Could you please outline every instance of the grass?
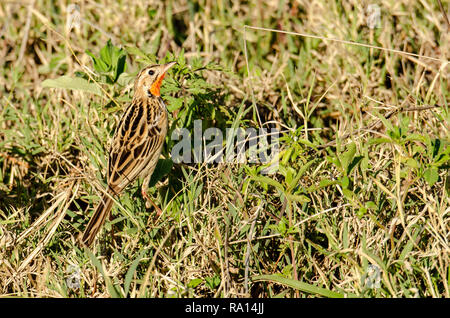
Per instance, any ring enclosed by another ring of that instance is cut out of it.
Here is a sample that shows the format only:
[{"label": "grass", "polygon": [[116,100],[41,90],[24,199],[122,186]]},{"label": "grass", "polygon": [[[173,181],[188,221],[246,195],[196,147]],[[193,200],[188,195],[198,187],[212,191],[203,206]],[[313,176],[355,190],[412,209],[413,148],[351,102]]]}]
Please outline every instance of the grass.
[{"label": "grass", "polygon": [[[40,0],[0,3],[0,108],[0,296],[32,297],[450,297],[449,229],[449,57],[450,33],[437,1],[374,1],[380,8],[381,17],[378,29],[367,27],[366,1],[283,1],[247,2],[174,0],[147,5],[140,1],[73,1],[80,5],[80,28],[66,28],[68,2]],[[202,128],[273,127],[281,129],[279,169],[273,176],[260,173],[264,166],[255,164],[176,164],[169,159],[175,142],[167,137],[159,170],[152,181],[151,195],[164,212],[158,219],[145,205],[140,193],[141,180],[128,187],[113,209],[113,219],[106,222],[93,250],[81,249],[76,242],[104,190],[108,146],[124,106],[132,99],[132,79],[143,65],[174,60],[180,63],[169,72],[161,91],[170,113],[170,133],[181,126],[193,132],[194,120],[202,119]],[[298,35],[244,28],[245,25],[302,33]],[[371,287],[370,269],[379,272],[379,287]],[[371,47],[350,44],[342,41],[360,42]]]}]

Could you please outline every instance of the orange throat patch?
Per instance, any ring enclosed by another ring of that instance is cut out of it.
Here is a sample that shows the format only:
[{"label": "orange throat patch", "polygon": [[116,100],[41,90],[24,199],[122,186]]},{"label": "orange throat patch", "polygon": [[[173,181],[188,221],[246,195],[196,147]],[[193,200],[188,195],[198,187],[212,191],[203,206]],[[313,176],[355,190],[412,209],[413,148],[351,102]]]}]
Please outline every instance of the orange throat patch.
[{"label": "orange throat patch", "polygon": [[150,89],[150,93],[155,96],[160,96],[160,88],[162,84],[163,79],[165,75],[165,73],[164,73],[151,85]]}]

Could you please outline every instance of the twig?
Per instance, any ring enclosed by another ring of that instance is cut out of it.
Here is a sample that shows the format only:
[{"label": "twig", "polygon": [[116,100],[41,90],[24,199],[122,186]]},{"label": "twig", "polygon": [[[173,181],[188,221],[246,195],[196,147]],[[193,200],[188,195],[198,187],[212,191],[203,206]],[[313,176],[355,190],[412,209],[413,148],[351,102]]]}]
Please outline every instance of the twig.
[{"label": "twig", "polygon": [[440,0],[438,0],[439,6],[445,21],[446,21],[447,25],[447,31],[449,31],[450,29],[450,23],[443,6]]}]

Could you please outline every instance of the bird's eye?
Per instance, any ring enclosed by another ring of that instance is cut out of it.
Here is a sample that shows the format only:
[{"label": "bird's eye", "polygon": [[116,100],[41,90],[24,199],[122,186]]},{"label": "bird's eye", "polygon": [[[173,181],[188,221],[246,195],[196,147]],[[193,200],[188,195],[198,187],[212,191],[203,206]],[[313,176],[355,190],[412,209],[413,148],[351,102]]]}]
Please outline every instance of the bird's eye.
[{"label": "bird's eye", "polygon": [[154,71],[153,70],[149,70],[148,74],[151,76],[155,75],[154,74]]}]

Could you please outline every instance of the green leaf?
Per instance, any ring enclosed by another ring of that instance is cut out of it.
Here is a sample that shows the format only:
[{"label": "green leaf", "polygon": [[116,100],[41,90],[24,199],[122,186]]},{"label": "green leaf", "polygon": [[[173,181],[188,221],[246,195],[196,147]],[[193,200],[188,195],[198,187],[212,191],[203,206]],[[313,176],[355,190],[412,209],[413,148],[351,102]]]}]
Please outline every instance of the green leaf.
[{"label": "green leaf", "polygon": [[377,206],[373,201],[369,201],[365,203],[366,208],[368,209],[377,210],[378,207]]},{"label": "green leaf", "polygon": [[147,11],[147,13],[150,19],[153,19],[157,13],[157,10],[155,9],[150,9],[150,7]]},{"label": "green leaf", "polygon": [[[136,77],[135,74],[132,74],[126,73],[125,72],[121,74],[120,75],[116,81],[119,85],[124,86],[126,86],[134,81],[135,77]],[[128,98],[127,102],[131,101],[130,100],[129,96],[122,96],[123,99]],[[117,97],[116,100],[120,101],[120,97]]]},{"label": "green leaf", "polygon": [[419,141],[424,143],[426,142],[426,138],[422,135],[417,133],[411,133],[413,134],[408,134],[408,136],[406,136],[405,141]]},{"label": "green leaf", "polygon": [[97,84],[88,82],[88,81],[82,78],[77,78],[79,77],[74,78],[67,76],[62,76],[56,79],[48,79],[43,81],[42,84],[43,87],[58,88],[66,89],[77,90],[83,91],[95,94],[102,97],[102,92],[100,88]]},{"label": "green leaf", "polygon": [[126,296],[127,296],[129,292],[129,290],[133,276],[136,270],[139,263],[147,251],[148,250],[142,250],[136,258],[132,263],[129,268],[125,277],[124,286],[125,297]]},{"label": "green leaf", "polygon": [[188,288],[194,288],[196,287],[203,282],[203,280],[199,278],[194,279],[190,280],[188,284],[187,285]]},{"label": "green leaf", "polygon": [[295,201],[304,204],[302,203],[306,203],[310,202],[310,200],[307,196],[303,195],[295,194],[289,194],[287,193],[286,195],[287,199],[291,201]]},{"label": "green leaf", "polygon": [[418,162],[413,158],[408,158],[406,161],[406,165],[407,165],[412,168],[418,168],[419,166]]},{"label": "green leaf", "polygon": [[349,180],[348,176],[343,176],[340,181],[343,188],[347,189],[350,183],[350,178]]},{"label": "green leaf", "polygon": [[362,156],[356,156],[356,158],[355,156],[349,165],[347,169],[347,174],[350,174],[355,167],[362,161],[364,157]]},{"label": "green leaf", "polygon": [[284,152],[281,164],[284,166],[286,166],[287,165],[292,154],[295,150],[294,147],[291,147],[289,148]]},{"label": "green leaf", "polygon": [[[445,164],[450,161],[450,156],[447,154],[440,154],[436,159],[434,163],[438,166],[444,165]],[[448,149],[450,150],[450,146]]]},{"label": "green leaf", "polygon": [[117,82],[118,79],[121,74],[125,71],[126,67],[126,55],[123,54],[119,57],[118,57],[115,69],[115,73],[114,82]]},{"label": "green leaf", "polygon": [[94,69],[99,73],[104,73],[109,71],[109,68],[107,64],[102,60],[98,58],[92,53],[88,50],[86,50],[86,54],[87,54],[92,58],[94,66]]},{"label": "green leaf", "polygon": [[212,276],[214,277],[206,277],[205,280],[206,285],[212,290],[216,289],[220,284],[221,280],[219,276],[217,275]]},{"label": "green leaf", "polygon": [[349,169],[350,164],[352,161],[355,155],[356,151],[356,144],[353,142],[347,146],[347,151],[341,155],[339,159],[340,159],[344,173],[347,174]]},{"label": "green leaf", "polygon": [[284,188],[282,184],[275,180],[269,177],[265,176],[251,176],[252,179],[261,183],[264,184],[273,186],[283,191],[284,191]]},{"label": "green leaf", "polygon": [[186,64],[184,49],[183,47],[178,55],[178,59],[177,60],[180,68],[186,67],[185,66]]},{"label": "green leaf", "polygon": [[345,197],[350,200],[354,200],[353,199],[355,196],[354,192],[348,189],[344,188],[342,188],[342,191]]},{"label": "green leaf", "polygon": [[373,138],[374,139],[370,139],[368,142],[369,145],[372,145],[376,144],[374,145],[385,143],[390,143],[393,141],[389,138]]},{"label": "green leaf", "polygon": [[433,167],[426,170],[425,171],[423,177],[424,175],[424,178],[430,186],[434,185],[438,180],[439,178],[438,169],[434,167]]},{"label": "green leaf", "polygon": [[434,139],[436,140],[432,141],[433,149],[433,158],[436,157],[442,147],[442,141],[441,143],[440,139]]},{"label": "green leaf", "polygon": [[174,162],[170,159],[160,159],[157,164],[150,181],[149,186],[150,187],[152,187],[165,176],[169,173],[172,168]]},{"label": "green leaf", "polygon": [[365,207],[360,207],[357,213],[358,218],[362,218],[367,212],[367,208]]},{"label": "green leaf", "polygon": [[113,46],[110,39],[109,39],[106,44],[100,51],[100,56],[101,60],[107,64],[109,66],[113,65],[112,64]]},{"label": "green leaf", "polygon": [[[331,298],[344,298],[345,296],[344,294],[333,291],[296,280],[288,278],[279,275],[273,274],[275,275],[260,275],[251,277],[252,282],[263,281],[267,281],[281,284],[306,293],[313,294]],[[356,297],[356,295],[352,294],[347,294],[347,296]]]},{"label": "green leaf", "polygon": [[420,228],[416,227],[415,230],[409,238],[398,259],[403,262],[406,258],[411,256],[410,252],[411,252],[414,246],[414,242],[420,233],[422,232]]},{"label": "green leaf", "polygon": [[316,149],[316,145],[313,144],[313,143],[306,139],[299,139],[296,141],[300,144],[303,144],[307,146],[308,147],[315,149]]},{"label": "green leaf", "polygon": [[183,99],[181,98],[175,98],[170,96],[166,96],[165,98],[167,101],[166,106],[167,104],[167,110],[170,112],[172,112],[182,107],[183,103]]},{"label": "green leaf", "polygon": [[318,186],[314,185],[311,186],[307,189],[307,193],[310,193],[322,188],[329,186],[334,185],[339,183],[339,181],[335,180],[322,179],[319,184]]},{"label": "green leaf", "polygon": [[278,224],[277,229],[278,232],[284,236],[286,234],[287,230],[287,221],[285,217],[282,217]]},{"label": "green leaf", "polygon": [[288,189],[292,189],[296,187],[298,183],[299,180],[314,162],[316,162],[316,159],[314,159],[310,161],[303,165],[302,166],[295,176],[291,182],[287,182],[289,185]]}]

